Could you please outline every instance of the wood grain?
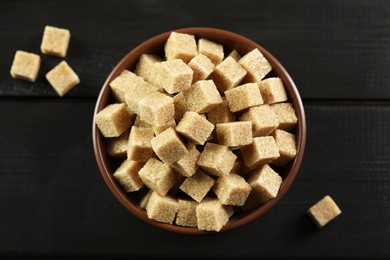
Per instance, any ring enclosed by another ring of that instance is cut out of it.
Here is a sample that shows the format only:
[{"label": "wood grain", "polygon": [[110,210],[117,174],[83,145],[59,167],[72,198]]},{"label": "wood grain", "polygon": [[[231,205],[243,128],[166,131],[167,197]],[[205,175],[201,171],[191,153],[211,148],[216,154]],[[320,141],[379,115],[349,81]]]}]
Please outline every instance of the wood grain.
[{"label": "wood grain", "polygon": [[[91,131],[94,101],[89,99],[42,99],[2,98],[0,104],[0,117],[3,123],[0,129],[0,210],[0,256],[10,256],[48,258],[63,257],[128,257],[140,256],[225,257],[310,258],[387,258],[390,254],[390,211],[389,207],[390,189],[390,142],[388,135],[390,128],[390,106],[367,106],[306,104],[308,130],[307,147],[302,167],[292,187],[278,205],[260,219],[241,228],[227,233],[202,236],[188,236],[171,233],[149,226],[126,211],[108,190],[96,166],[92,148]],[[305,213],[308,208],[326,194],[332,195],[344,213],[322,230],[318,230]]]},{"label": "wood grain", "polygon": [[[257,42],[274,54],[288,70],[295,81],[304,99],[357,99],[384,100],[390,98],[390,75],[388,71],[390,64],[390,2],[385,0],[369,1],[310,1],[306,0],[292,1],[287,0],[267,1],[246,0],[242,1],[227,0],[222,3],[216,0],[184,1],[84,1],[80,2],[58,1],[0,1],[0,87],[0,96],[58,97],[44,78],[45,73],[62,60],[41,54],[39,48],[44,25],[50,25],[69,28],[72,34],[70,48],[66,59],[79,75],[82,83],[64,97],[96,97],[105,79],[111,70],[127,52],[143,41],[157,34],[178,28],[194,26],[206,26],[230,30],[243,35]],[[9,74],[14,52],[19,49],[39,53],[42,58],[42,66],[38,79],[35,84],[12,79]]]}]

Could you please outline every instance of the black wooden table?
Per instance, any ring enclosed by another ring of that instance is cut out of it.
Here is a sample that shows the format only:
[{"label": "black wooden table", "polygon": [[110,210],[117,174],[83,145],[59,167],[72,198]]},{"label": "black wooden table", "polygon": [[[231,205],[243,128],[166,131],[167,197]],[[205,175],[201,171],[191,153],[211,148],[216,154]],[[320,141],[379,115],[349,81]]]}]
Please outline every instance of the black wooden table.
[{"label": "black wooden table", "polygon": [[[74,258],[98,257],[165,256],[301,258],[390,258],[390,1],[291,1],[287,0],[279,1],[158,1],[0,1],[0,257]],[[296,84],[304,101],[308,127],[307,147],[302,167],[293,185],[279,204],[261,218],[243,227],[226,233],[203,236],[190,236],[167,232],[146,224],[129,213],[111,194],[98,171],[93,153],[91,131],[94,105],[101,86],[111,70],[128,51],[151,36],[174,29],[193,26],[204,26],[225,29],[241,34],[257,42],[274,54],[290,73]],[[72,36],[66,60],[80,76],[81,84],[60,99],[45,79],[44,74],[62,59],[41,54],[39,49],[44,25],[51,25],[70,29]],[[33,83],[12,79],[9,73],[15,51],[20,49],[40,54],[43,61],[37,82]],[[305,213],[307,209],[326,194],[331,195],[342,209],[343,214],[321,230],[317,229]]]}]

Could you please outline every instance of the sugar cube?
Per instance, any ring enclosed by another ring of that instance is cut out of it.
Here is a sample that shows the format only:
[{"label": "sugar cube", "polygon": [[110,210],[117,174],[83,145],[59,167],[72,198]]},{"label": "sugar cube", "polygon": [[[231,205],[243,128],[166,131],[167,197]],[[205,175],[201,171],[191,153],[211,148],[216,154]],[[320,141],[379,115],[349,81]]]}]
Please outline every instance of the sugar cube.
[{"label": "sugar cube", "polygon": [[208,57],[213,63],[217,65],[218,64],[223,60],[224,56],[224,54],[223,45],[217,43],[209,40],[207,39],[202,38],[198,40],[198,52]]},{"label": "sugar cube", "polygon": [[114,103],[116,104],[111,104],[107,106],[95,115],[95,121],[99,129],[104,137],[118,137],[130,127],[131,117],[128,112],[125,104],[121,103]]},{"label": "sugar cube", "polygon": [[252,135],[252,126],[251,122],[245,121],[240,122],[236,122],[222,123],[216,125],[216,132],[218,143],[230,147],[235,147],[242,146],[250,144],[253,140]]},{"label": "sugar cube", "polygon": [[23,51],[18,50],[15,54],[10,73],[13,78],[23,79],[28,81],[35,82],[40,68],[41,60],[40,56],[32,53],[30,53]]},{"label": "sugar cube", "polygon": [[199,168],[194,175],[190,177],[187,177],[182,184],[181,183],[180,189],[196,201],[200,203],[203,199],[211,189],[214,184],[215,180],[201,170]]},{"label": "sugar cube", "polygon": [[225,92],[226,99],[227,99],[230,111],[235,112],[241,111],[251,107],[263,104],[263,100],[258,87],[257,83],[246,83],[248,84],[241,85],[226,91]]},{"label": "sugar cube", "polygon": [[41,44],[41,49],[42,53],[57,56],[63,58],[66,56],[71,35],[69,30],[52,26],[45,26],[45,27]]},{"label": "sugar cube", "polygon": [[279,103],[271,104],[270,107],[273,111],[278,121],[279,125],[278,124],[278,129],[281,129],[287,131],[291,130],[296,125],[298,120],[296,115],[295,110],[292,104],[284,102],[285,103]]},{"label": "sugar cube", "polygon": [[165,196],[168,192],[174,185],[177,179],[175,174],[169,166],[158,160],[153,158],[150,158],[143,167],[139,170],[138,174],[141,179],[146,186],[160,195]]},{"label": "sugar cube", "polygon": [[200,80],[184,91],[184,95],[188,105],[189,110],[199,113],[206,113],[212,110],[216,107],[223,102],[222,98],[217,89],[213,81],[211,80]]},{"label": "sugar cube", "polygon": [[138,191],[143,185],[143,183],[141,179],[138,174],[139,170],[143,167],[144,163],[128,160],[126,160],[122,162],[122,163],[117,169],[114,173],[113,176],[119,183],[124,189],[127,192],[131,192]]},{"label": "sugar cube", "polygon": [[247,73],[245,69],[231,57],[227,57],[227,58],[217,65],[212,73],[209,78],[213,80],[219,91],[223,92],[239,85],[244,78]]},{"label": "sugar cube", "polygon": [[250,82],[257,82],[263,79],[272,69],[272,67],[268,61],[263,55],[260,51],[260,50],[256,48],[244,55],[238,62],[248,73],[247,72],[246,80]]},{"label": "sugar cube", "polygon": [[214,63],[206,56],[202,54],[199,54],[193,58],[188,64],[188,66],[192,69],[194,73],[193,76],[192,83],[194,83],[200,80],[205,80],[213,71],[215,67]]},{"label": "sugar cube", "polygon": [[251,167],[255,167],[260,165],[269,163],[276,159],[280,156],[278,147],[273,137],[271,136],[267,136],[263,137],[257,137],[253,138],[253,142],[252,143],[241,148],[241,154],[243,159],[246,166]]},{"label": "sugar cube", "polygon": [[254,197],[259,203],[264,203],[276,197],[279,191],[280,187],[282,183],[282,179],[267,163],[253,172],[252,173],[248,180],[248,182],[252,188],[254,193]]},{"label": "sugar cube", "polygon": [[177,225],[189,227],[197,227],[196,208],[198,204],[196,201],[184,199],[179,199],[178,198],[179,206],[175,222]]},{"label": "sugar cube", "polygon": [[259,88],[265,104],[270,104],[287,101],[288,97],[282,81],[279,77],[271,77],[273,78],[268,78],[258,82]]},{"label": "sugar cube", "polygon": [[188,139],[197,144],[204,145],[204,144],[214,129],[214,125],[206,119],[197,113],[191,111],[187,111],[181,120],[176,127],[176,131]]},{"label": "sugar cube", "polygon": [[249,195],[252,189],[250,185],[246,182],[244,178],[234,173],[229,174],[218,178],[213,188],[214,193],[215,193],[220,201],[225,205],[243,206]]},{"label": "sugar cube", "polygon": [[274,112],[270,109],[269,105],[260,105],[262,106],[257,106],[249,108],[245,113],[241,115],[240,120],[243,121],[249,121],[252,123],[253,137],[266,136],[270,134],[270,133],[278,127],[278,121]]},{"label": "sugar cube", "polygon": [[206,198],[198,205],[196,209],[197,225],[200,230],[213,231],[220,231],[225,225],[229,220],[230,216],[233,214],[233,210],[231,206],[223,205],[218,199],[214,198]]},{"label": "sugar cube", "polygon": [[197,163],[200,167],[208,173],[215,176],[223,176],[229,174],[232,168],[233,168],[234,162],[237,158],[237,157],[233,152],[229,150],[227,146],[207,142],[202,153],[201,154],[199,159]]},{"label": "sugar cube", "polygon": [[167,57],[167,60],[178,59],[182,59],[186,64],[194,57],[198,54],[196,41],[194,36],[189,34],[174,32],[172,32],[167,40],[164,48],[165,52],[165,56]]},{"label": "sugar cube", "polygon": [[176,162],[188,153],[187,149],[185,145],[182,140],[173,128],[168,128],[159,134],[151,140],[151,144],[154,152],[165,164],[170,165]]},{"label": "sugar cube", "polygon": [[52,69],[46,74],[46,78],[50,84],[58,94],[59,96],[63,96],[64,95],[73,88],[80,83],[80,80],[78,76],[74,71],[68,64],[66,61],[62,61]]},{"label": "sugar cube", "polygon": [[173,198],[167,195],[168,196],[163,196],[159,194],[156,192],[152,192],[148,201],[146,208],[146,210],[148,218],[153,219],[159,222],[171,224],[173,224],[176,214],[179,208],[179,204],[176,199]]},{"label": "sugar cube", "polygon": [[274,138],[279,151],[280,157],[273,161],[272,163],[279,166],[287,164],[290,161],[296,156],[297,150],[296,146],[295,135],[286,131],[278,129],[277,129],[271,134]]},{"label": "sugar cube", "polygon": [[327,224],[335,218],[341,214],[341,211],[337,204],[334,201],[329,195],[327,195],[311,207],[309,209],[307,212],[319,229],[320,228],[321,228]]}]

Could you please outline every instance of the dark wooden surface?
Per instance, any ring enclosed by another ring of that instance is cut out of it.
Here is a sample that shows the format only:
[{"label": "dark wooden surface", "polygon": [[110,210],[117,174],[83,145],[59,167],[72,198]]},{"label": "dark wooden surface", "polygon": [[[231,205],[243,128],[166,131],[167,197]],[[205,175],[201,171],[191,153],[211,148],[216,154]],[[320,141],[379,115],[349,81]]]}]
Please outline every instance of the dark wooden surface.
[{"label": "dark wooden surface", "polygon": [[[72,258],[149,256],[295,258],[390,258],[390,40],[390,1],[212,1],[201,1],[0,1],[0,8],[0,230],[0,257]],[[278,205],[259,219],[241,228],[226,233],[203,236],[190,236],[171,233],[148,225],[131,215],[111,194],[100,175],[93,154],[91,133],[93,110],[99,90],[110,71],[121,58],[134,47],[151,36],[170,30],[189,26],[207,26],[230,30],[252,39],[273,53],[286,68],[297,84],[305,105],[308,127],[307,147],[302,167],[293,185]],[[82,83],[62,98],[58,97],[44,78],[44,74],[62,59],[41,54],[39,48],[44,25],[53,25],[70,29],[72,34],[70,46],[66,59],[79,75]],[[34,52],[42,56],[42,65],[37,82],[33,84],[11,78],[9,72],[14,53],[19,49]],[[343,210],[343,214],[323,229],[318,230],[304,212],[325,194],[330,194]]]}]

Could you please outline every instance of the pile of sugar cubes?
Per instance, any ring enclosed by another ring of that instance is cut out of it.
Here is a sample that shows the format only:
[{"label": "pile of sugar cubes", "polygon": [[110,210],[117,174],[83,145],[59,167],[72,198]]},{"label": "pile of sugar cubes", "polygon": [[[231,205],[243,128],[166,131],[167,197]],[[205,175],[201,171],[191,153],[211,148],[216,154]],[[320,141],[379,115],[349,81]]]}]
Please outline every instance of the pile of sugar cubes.
[{"label": "pile of sugar cubes", "polygon": [[[70,31],[66,29],[50,26],[45,26],[41,46],[41,52],[44,54],[65,58],[66,56],[70,39]],[[39,71],[41,63],[41,59],[39,55],[19,50],[15,54],[10,73],[12,77],[25,80],[32,82],[36,81]],[[70,90],[80,83],[79,77],[69,65],[66,61],[62,61],[46,74],[46,78],[50,84],[59,96],[63,96]]]},{"label": "pile of sugar cubes", "polygon": [[102,109],[94,118],[101,133],[106,139],[108,154],[120,162],[113,176],[126,192],[138,192],[140,196],[139,206],[144,209],[149,218],[160,222],[212,231],[220,231],[234,213],[250,210],[276,197],[282,183],[282,178],[275,170],[287,164],[296,156],[296,140],[293,132],[298,120],[293,106],[289,101],[282,79],[275,77],[266,77],[273,68],[258,48],[244,54],[231,49],[225,57],[225,50],[222,44],[184,33],[172,32],[164,46],[165,57],[145,53],[141,55],[133,71],[125,70],[109,84],[116,101]]}]

